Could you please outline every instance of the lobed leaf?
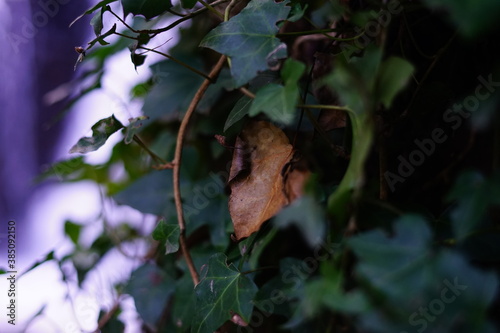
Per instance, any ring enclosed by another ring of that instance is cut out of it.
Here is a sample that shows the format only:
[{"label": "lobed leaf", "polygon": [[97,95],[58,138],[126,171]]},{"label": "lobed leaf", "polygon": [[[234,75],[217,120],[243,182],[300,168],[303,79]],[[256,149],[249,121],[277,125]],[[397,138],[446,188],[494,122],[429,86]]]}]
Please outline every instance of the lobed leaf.
[{"label": "lobed leaf", "polygon": [[164,310],[164,308],[174,291],[173,279],[164,271],[157,266],[152,264],[146,263],[135,270],[132,274],[124,290],[124,292],[132,296],[134,300],[137,311],[145,323],[154,327]]},{"label": "lobed leaf", "polygon": [[166,249],[166,254],[174,253],[178,251],[179,247],[180,228],[178,224],[167,224],[164,219],[161,219],[152,234],[153,239],[159,241],[164,242]]},{"label": "lobed leaf", "polygon": [[70,149],[69,153],[79,153],[83,154],[94,151],[98,149],[103,146],[109,137],[124,126],[113,115],[110,117],[102,119],[92,126],[92,137],[83,137]]},{"label": "lobed leaf", "polygon": [[263,0],[252,0],[239,14],[234,16],[228,21],[222,23],[204,37],[199,46],[210,48],[231,58],[231,73],[237,86],[244,85],[257,75],[258,72],[267,69],[270,62],[286,57],[286,45],[277,38],[275,36],[279,29],[275,23],[286,19],[290,10],[288,6],[289,0],[279,2]]},{"label": "lobed leaf", "polygon": [[255,116],[261,111],[267,115],[271,120],[285,124],[291,124],[294,119],[297,102],[299,98],[299,94],[298,81],[302,75],[305,69],[305,64],[291,59],[287,59],[284,64],[281,73],[285,85],[269,84],[265,86],[258,91],[248,112],[249,116]]},{"label": "lobed leaf", "polygon": [[212,333],[235,315],[239,315],[246,323],[250,322],[253,306],[252,300],[256,294],[258,289],[254,282],[245,275],[241,274],[232,264],[227,264],[227,258],[223,253],[218,253],[209,258],[207,273],[200,283],[195,288],[196,295],[195,322],[191,332],[206,333]]}]

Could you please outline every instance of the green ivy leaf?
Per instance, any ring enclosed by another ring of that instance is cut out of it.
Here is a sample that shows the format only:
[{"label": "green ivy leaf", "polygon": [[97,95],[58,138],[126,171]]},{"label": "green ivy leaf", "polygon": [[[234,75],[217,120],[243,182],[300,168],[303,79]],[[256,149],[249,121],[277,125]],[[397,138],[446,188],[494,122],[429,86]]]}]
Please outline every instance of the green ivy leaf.
[{"label": "green ivy leaf", "polygon": [[142,123],[145,119],[146,120],[150,118],[146,116],[138,116],[140,117],[133,118],[129,120],[129,125],[125,128],[124,139],[124,143],[126,144],[130,144],[133,140],[134,135],[142,128]]},{"label": "green ivy leaf", "polygon": [[86,11],[71,22],[69,26],[70,27],[77,21],[86,15],[91,14],[98,9],[102,8],[113,2],[118,1],[116,0],[103,0],[99,2],[94,6],[90,8]]},{"label": "green ivy leaf", "polygon": [[173,279],[167,275],[167,273],[155,265],[147,263],[139,267],[133,272],[129,281],[124,290],[124,292],[132,296],[134,300],[136,309],[141,317],[145,322],[153,327],[160,317],[170,297],[173,293],[175,288]]},{"label": "green ivy leaf", "polygon": [[315,278],[308,282],[305,287],[304,299],[300,304],[301,308],[301,312],[306,318],[311,318],[318,314],[322,307],[326,307],[341,313],[358,314],[371,310],[369,302],[364,293],[359,290],[355,290],[347,292],[344,289],[345,280],[342,271],[333,266],[329,263],[321,262],[321,273],[320,277]]},{"label": "green ivy leaf", "polygon": [[370,114],[373,110],[373,93],[376,83],[377,73],[382,57],[382,51],[368,46],[362,58],[354,58],[349,61],[341,56],[333,73],[327,80],[329,84],[338,94],[342,103],[350,108],[353,112],[348,112],[351,121],[353,141],[351,151],[351,159],[347,170],[337,189],[330,196],[328,200],[328,212],[340,221],[345,221],[348,214],[347,207],[353,193],[362,187],[364,176],[364,164],[370,149],[375,128],[370,120]]},{"label": "green ivy leaf", "polygon": [[275,23],[286,19],[290,10],[288,6],[289,0],[279,2],[264,0],[252,0],[239,14],[234,16],[228,21],[222,23],[205,36],[199,46],[210,48],[231,58],[232,63],[231,72],[237,86],[244,85],[257,75],[258,71],[262,71],[267,69],[270,62],[286,57],[286,45],[277,38],[275,36],[279,29]]},{"label": "green ivy leaf", "polygon": [[226,264],[227,258],[223,253],[217,253],[211,257],[209,261],[206,275],[200,283],[195,288],[197,300],[196,305],[196,317],[192,332],[201,332],[210,333],[215,331],[227,321],[231,319],[234,314],[238,314],[246,323],[250,322],[253,306],[252,301],[258,289],[254,282],[246,276],[241,274],[232,264]]},{"label": "green ivy leaf", "polygon": [[93,17],[90,22],[90,24],[93,28],[94,32],[97,37],[101,35],[101,32],[103,28],[103,13],[107,11],[109,7],[107,6],[103,6],[100,11],[97,12]]},{"label": "green ivy leaf", "polygon": [[168,217],[175,213],[175,207],[173,203],[174,196],[173,192],[172,177],[171,170],[163,170],[159,171],[154,171],[140,178],[135,181],[122,191],[113,196],[116,202],[120,204],[124,204],[132,207],[144,213],[146,213]]},{"label": "green ivy leaf", "polygon": [[172,7],[171,0],[121,0],[122,5],[124,13],[124,17],[131,13],[134,15],[142,15],[148,20],[162,14],[166,11]]},{"label": "green ivy leaf", "polygon": [[74,223],[70,221],[66,221],[64,227],[65,234],[69,237],[74,244],[77,246],[80,233],[82,226]]},{"label": "green ivy leaf", "polygon": [[406,60],[396,57],[391,57],[383,62],[379,70],[376,93],[377,101],[381,102],[386,108],[390,107],[394,98],[406,84],[414,70],[413,66]]},{"label": "green ivy leaf", "polygon": [[298,21],[299,20],[304,16],[307,9],[309,5],[307,4],[303,5],[299,3],[291,3],[291,8],[287,21],[294,22]]},{"label": "green ivy leaf", "polygon": [[152,234],[153,239],[165,243],[166,250],[166,254],[174,253],[178,251],[179,247],[180,228],[178,224],[167,224],[164,219],[161,219]]},{"label": "green ivy leaf", "polygon": [[70,149],[69,153],[79,153],[83,154],[94,151],[98,149],[105,144],[106,140],[114,133],[123,127],[119,120],[113,116],[106,118],[100,120],[92,126],[92,137],[83,137]]},{"label": "green ivy leaf", "polygon": [[[361,315],[359,321],[362,331],[368,329],[372,332],[403,331],[414,330],[416,326],[430,333],[482,331],[487,323],[485,316],[486,310],[492,301],[495,293],[490,292],[498,288],[498,277],[493,273],[480,270],[472,266],[459,254],[446,249],[439,251],[432,248],[432,235],[425,219],[414,215],[404,215],[394,223],[394,235],[390,237],[380,229],[367,232],[351,238],[348,242],[359,260],[356,269],[356,275],[371,286],[366,289],[372,300],[373,310]],[[433,318],[432,325],[425,318],[423,312],[418,309],[430,309]],[[441,309],[447,309],[435,317],[438,301]],[[453,329],[460,325],[460,330]]]},{"label": "green ivy leaf", "polygon": [[[244,117],[244,116],[248,115],[253,99],[247,96],[244,96],[238,100],[229,114],[224,127],[224,132],[225,132]],[[261,73],[260,73],[253,79],[249,83],[249,87],[251,91],[256,91],[261,88],[267,85],[272,84],[276,84],[282,81],[282,79],[277,72],[273,71],[266,71]]]},{"label": "green ivy leaf", "polygon": [[454,187],[448,196],[448,200],[456,200],[457,202],[451,213],[452,226],[455,237],[459,240],[463,240],[471,231],[473,231],[484,218],[488,207],[491,205],[500,205],[500,173],[497,173],[489,179],[476,172],[468,172],[461,175],[457,180]]},{"label": "green ivy leaf", "polygon": [[[153,120],[162,116],[185,112],[188,106],[204,79],[197,74],[171,60],[166,60],[155,64],[150,67],[153,73],[153,80],[156,83],[146,97],[142,109],[144,114],[148,116]],[[215,101],[222,91],[222,80],[219,79],[216,84],[210,86],[200,102],[197,111],[202,113],[207,111],[211,105]],[[180,60],[201,71],[203,67],[200,59],[192,57],[179,57]]]},{"label": "green ivy leaf", "polygon": [[105,33],[96,37],[96,38],[88,43],[88,45],[87,49],[89,49],[94,46],[98,41],[100,45],[107,45],[111,44],[107,42],[106,43],[105,38],[115,33],[116,31],[116,24],[114,24],[110,30],[109,30]]},{"label": "green ivy leaf", "polygon": [[268,84],[258,91],[249,110],[249,116],[255,116],[262,111],[272,120],[285,124],[289,124],[293,121],[299,94],[298,81],[302,75],[305,69],[305,65],[290,58],[284,64],[281,74],[284,82],[284,86],[276,84]]},{"label": "green ivy leaf", "polygon": [[175,292],[172,305],[172,320],[178,328],[182,329],[182,332],[187,332],[190,327],[193,320],[193,313],[195,313],[195,304],[196,300],[193,283],[190,274],[186,272],[181,278],[176,281],[175,286]]},{"label": "green ivy leaf", "polygon": [[253,99],[247,96],[244,96],[238,100],[229,114],[225,123],[224,128],[224,132],[239,121],[245,116],[247,115],[250,109],[250,107],[253,101]]}]

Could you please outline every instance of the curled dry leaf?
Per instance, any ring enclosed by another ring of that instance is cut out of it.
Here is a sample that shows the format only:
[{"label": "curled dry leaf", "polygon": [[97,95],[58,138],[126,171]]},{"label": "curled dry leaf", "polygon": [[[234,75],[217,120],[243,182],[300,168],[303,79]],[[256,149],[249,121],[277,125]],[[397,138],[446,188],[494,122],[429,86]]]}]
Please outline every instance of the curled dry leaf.
[{"label": "curled dry leaf", "polygon": [[229,200],[229,211],[233,222],[236,240],[247,237],[259,229],[264,222],[276,214],[286,205],[301,195],[301,190],[305,181],[307,180],[308,172],[293,170],[290,166],[294,154],[294,150],[287,137],[280,129],[268,122],[262,121],[254,121],[248,123],[237,138],[229,177],[229,185],[231,189],[231,194]]}]

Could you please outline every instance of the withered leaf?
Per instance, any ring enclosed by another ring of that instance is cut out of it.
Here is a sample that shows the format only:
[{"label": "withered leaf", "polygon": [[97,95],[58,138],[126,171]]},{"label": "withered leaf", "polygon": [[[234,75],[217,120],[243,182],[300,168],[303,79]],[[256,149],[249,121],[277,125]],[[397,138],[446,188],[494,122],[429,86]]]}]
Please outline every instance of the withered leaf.
[{"label": "withered leaf", "polygon": [[283,169],[291,162],[293,155],[293,148],[285,134],[277,127],[266,121],[252,121],[245,126],[236,142],[229,178],[229,185],[231,189],[231,194],[229,200],[229,211],[233,222],[236,240],[247,237],[259,229],[264,222],[276,214],[299,195],[300,190],[307,177],[295,174],[285,179],[284,174],[288,175],[288,171]]}]

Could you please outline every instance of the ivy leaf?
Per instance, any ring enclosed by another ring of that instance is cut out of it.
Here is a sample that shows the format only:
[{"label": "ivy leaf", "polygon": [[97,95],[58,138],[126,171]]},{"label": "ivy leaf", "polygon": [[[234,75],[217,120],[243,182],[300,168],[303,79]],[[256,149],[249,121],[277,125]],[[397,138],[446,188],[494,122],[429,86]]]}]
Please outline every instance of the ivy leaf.
[{"label": "ivy leaf", "polygon": [[299,95],[298,81],[302,75],[305,69],[305,64],[291,59],[287,59],[281,72],[282,77],[285,85],[269,84],[265,86],[257,92],[249,111],[249,116],[255,116],[261,111],[265,113],[272,120],[285,124],[289,124],[293,121],[295,113],[296,105]]},{"label": "ivy leaf", "polygon": [[160,15],[172,7],[170,0],[121,0],[122,5],[124,13],[124,17],[131,13],[134,15],[142,15],[148,20]]},{"label": "ivy leaf", "polygon": [[130,144],[133,140],[134,135],[142,128],[142,121],[150,118],[146,116],[140,116],[135,118],[129,119],[129,125],[125,128],[124,139],[124,143],[126,144]]},{"label": "ivy leaf", "polygon": [[147,263],[139,267],[133,272],[129,281],[125,288],[125,292],[133,297],[136,308],[143,321],[153,327],[160,317],[166,304],[173,293],[175,288],[173,279],[167,275],[167,273],[155,265]]},{"label": "ivy leaf", "polygon": [[82,226],[78,224],[76,224],[70,221],[66,221],[64,227],[65,234],[70,238],[72,242],[76,245],[78,242],[79,237]]},{"label": "ivy leaf", "polygon": [[105,38],[115,33],[116,31],[116,24],[114,24],[110,30],[109,30],[105,33],[96,37],[96,38],[88,43],[88,45],[87,49],[89,49],[94,46],[98,41],[100,45],[106,45],[111,44],[105,41]]},{"label": "ivy leaf", "polygon": [[245,275],[241,274],[232,264],[228,265],[226,256],[220,252],[210,257],[206,275],[200,283],[195,288],[197,298],[195,323],[191,332],[203,332],[210,333],[216,330],[235,315],[239,315],[246,323],[250,322],[253,306],[252,301],[258,290],[254,282]]},{"label": "ivy leaf", "polygon": [[228,21],[222,23],[206,35],[199,46],[210,48],[231,58],[232,63],[231,72],[237,86],[243,85],[256,76],[259,71],[267,70],[269,64],[277,59],[286,57],[286,45],[277,38],[275,36],[279,29],[275,23],[286,19],[290,10],[287,0],[277,3],[275,1],[261,0],[253,0],[239,14],[234,16]]},{"label": "ivy leaf", "polygon": [[468,172],[461,175],[457,180],[453,189],[448,197],[448,200],[456,200],[457,204],[451,213],[452,226],[455,237],[459,240],[463,240],[470,232],[474,230],[485,217],[485,213],[490,205],[500,205],[500,173],[497,173],[489,179],[476,172]]},{"label": "ivy leaf", "polygon": [[309,5],[307,4],[303,5],[299,3],[292,3],[291,5],[291,9],[288,19],[287,17],[287,21],[294,22],[298,21],[299,20],[304,16],[307,9]]},{"label": "ivy leaf", "polygon": [[70,149],[69,153],[79,153],[83,154],[94,151],[100,148],[106,141],[111,135],[123,127],[119,120],[118,120],[113,116],[106,118],[100,120],[92,126],[92,137],[83,137]]},{"label": "ivy leaf", "polygon": [[401,58],[395,57],[390,57],[382,63],[379,73],[376,92],[377,99],[388,109],[391,105],[393,100],[396,95],[406,84],[414,69],[412,65],[407,61]]},{"label": "ivy leaf", "polygon": [[[153,79],[156,84],[146,96],[142,110],[144,114],[148,116],[153,120],[163,116],[171,114],[175,112],[185,112],[188,106],[202,82],[203,78],[197,74],[171,60],[167,60],[156,63],[150,67],[153,73]],[[210,86],[200,102],[196,112],[205,112],[209,107],[217,98],[222,90],[222,83],[220,77],[216,84]],[[200,59],[192,57],[179,57],[180,60],[199,70],[203,68]]]},{"label": "ivy leaf", "polygon": [[137,67],[138,67],[144,64],[146,57],[146,55],[138,54],[134,51],[132,52],[131,53],[131,60],[134,65],[134,68],[136,71]]},{"label": "ivy leaf", "polygon": [[180,228],[178,224],[167,224],[164,219],[161,219],[152,234],[153,239],[158,241],[165,242],[166,254],[174,253],[178,251],[179,247]]},{"label": "ivy leaf", "polygon": [[91,14],[98,9],[103,8],[109,4],[118,0],[104,0],[99,2],[96,5],[90,8],[82,14],[76,18],[70,23],[69,27],[71,27],[73,24],[84,16],[90,14]]},{"label": "ivy leaf", "polygon": [[101,32],[103,28],[103,13],[107,11],[109,7],[107,6],[103,6],[100,11],[97,12],[93,17],[90,22],[90,24],[93,28],[94,32],[97,37],[101,35]]},{"label": "ivy leaf", "polygon": [[196,299],[192,280],[190,274],[186,272],[180,279],[176,280],[175,285],[175,291],[173,300],[172,305],[172,319],[176,326],[184,332],[188,332],[189,327],[190,327],[193,320],[193,316],[195,305]]},{"label": "ivy leaf", "polygon": [[175,210],[173,199],[174,198],[172,181],[171,170],[162,170],[160,171],[154,171],[136,180],[126,188],[120,192],[114,195],[114,199],[120,204],[124,204],[132,207],[142,212],[157,215],[168,216],[172,215]]},{"label": "ivy leaf", "polygon": [[351,151],[351,159],[347,170],[337,189],[330,196],[328,200],[328,212],[340,221],[345,221],[348,213],[347,207],[353,192],[359,190],[363,184],[364,174],[364,164],[371,146],[374,131],[374,127],[369,116],[373,109],[373,93],[376,83],[377,73],[382,57],[381,50],[369,47],[362,58],[354,58],[348,61],[341,56],[335,70],[328,80],[330,85],[338,94],[343,104],[348,106],[352,111],[348,113],[351,121],[353,141]]},{"label": "ivy leaf", "polygon": [[253,99],[247,96],[244,96],[238,100],[229,114],[224,126],[224,132],[248,114],[250,107],[252,104]]},{"label": "ivy leaf", "polygon": [[283,175],[283,168],[291,161],[294,152],[288,138],[283,131],[270,123],[263,121],[253,121],[248,123],[237,138],[233,155],[229,177],[229,185],[231,189],[231,194],[229,200],[229,210],[234,226],[235,236],[237,240],[247,237],[259,229],[264,222],[278,213],[282,208],[301,196],[303,187],[309,175],[308,171],[296,169]]},{"label": "ivy leaf", "polygon": [[[247,96],[244,96],[238,100],[229,114],[224,127],[224,133],[232,126],[248,114],[253,101],[253,99]],[[272,84],[276,84],[282,81],[277,72],[273,71],[267,71],[260,74],[249,82],[249,87],[252,91],[256,91],[261,88],[267,85]]]},{"label": "ivy leaf", "polygon": [[[458,253],[446,249],[439,251],[432,247],[432,234],[424,219],[415,215],[404,215],[394,223],[394,234],[391,238],[379,229],[364,233],[351,238],[348,242],[359,260],[356,269],[356,276],[370,285],[369,289],[372,296],[373,310],[362,314],[359,319],[360,330],[373,332],[402,331],[415,331],[415,325],[431,333],[448,332],[468,332],[472,331],[483,332],[484,325],[488,325],[485,314],[493,299],[498,286],[498,278],[495,273],[477,269],[470,264]],[[447,311],[439,311],[439,316],[432,316],[432,325],[427,325],[425,313],[418,309],[429,309],[432,314],[445,307]],[[379,302],[375,297],[382,294],[385,300]],[[437,308],[436,303],[443,304]]]}]

